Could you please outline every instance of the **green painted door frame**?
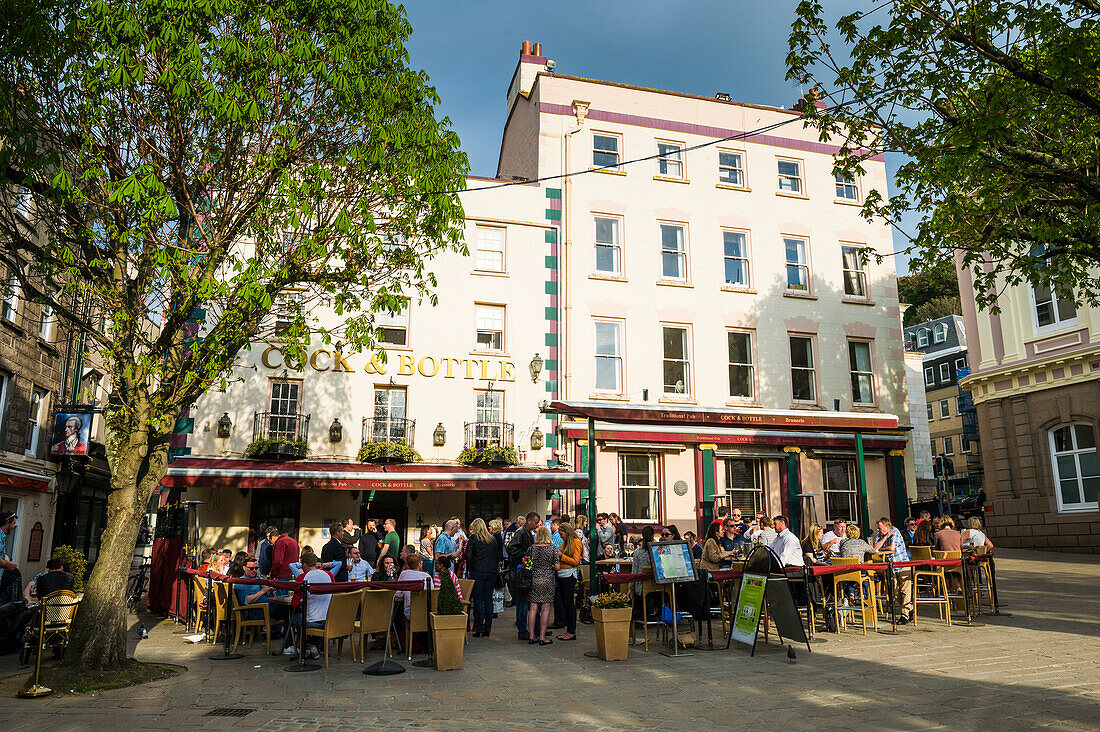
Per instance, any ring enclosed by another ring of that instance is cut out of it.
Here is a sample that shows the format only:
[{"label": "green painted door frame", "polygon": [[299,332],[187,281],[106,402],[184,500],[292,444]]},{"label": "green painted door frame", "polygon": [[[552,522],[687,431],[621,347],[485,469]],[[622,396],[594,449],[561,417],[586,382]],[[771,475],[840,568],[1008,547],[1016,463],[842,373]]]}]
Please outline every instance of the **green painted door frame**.
[{"label": "green painted door frame", "polygon": [[871,518],[869,514],[869,506],[867,490],[865,460],[863,441],[862,434],[857,432],[855,438],[857,458],[858,491],[861,513],[861,529],[864,536],[870,536]]},{"label": "green painted door frame", "polygon": [[801,507],[798,496],[801,492],[800,474],[798,461],[801,450],[796,447],[785,447],[786,459],[787,483],[788,505],[790,525],[796,532],[801,525],[800,521]]}]

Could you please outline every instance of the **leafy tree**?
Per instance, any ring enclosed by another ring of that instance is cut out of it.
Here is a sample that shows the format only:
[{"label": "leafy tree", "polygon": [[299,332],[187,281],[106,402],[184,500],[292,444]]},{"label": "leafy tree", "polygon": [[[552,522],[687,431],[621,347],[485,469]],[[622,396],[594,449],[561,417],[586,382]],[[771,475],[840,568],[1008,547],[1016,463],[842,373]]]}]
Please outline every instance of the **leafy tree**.
[{"label": "leafy tree", "polygon": [[[456,194],[421,195],[460,188],[468,165],[447,119],[436,119],[437,96],[424,73],[409,69],[405,42],[412,31],[403,10],[382,0],[180,0],[162,3],[126,0],[12,0],[19,7],[0,24],[0,84],[5,103],[0,111],[0,175],[5,188],[20,186],[31,202],[29,220],[8,199],[0,204],[0,259],[17,274],[24,295],[47,304],[89,337],[87,351],[109,378],[107,453],[112,472],[107,525],[66,659],[82,668],[111,670],[126,665],[124,586],[141,516],[166,470],[170,436],[181,411],[230,371],[239,352],[258,336],[272,335],[272,308],[282,308],[278,332],[290,357],[301,357],[310,338],[343,341],[345,351],[372,347],[375,334],[373,312],[399,310],[409,297],[432,299],[435,281],[424,260],[440,250],[459,249],[463,216]],[[335,311],[341,324],[331,329],[313,328],[305,315],[320,305]],[[279,305],[287,288],[295,288],[294,299]]]},{"label": "leafy tree", "polygon": [[973,272],[976,296],[981,306],[995,308],[998,289],[1025,281],[1065,292],[1072,288],[1078,300],[1097,302],[1100,287],[1100,145],[1100,35],[1097,0],[995,0],[961,3],[944,0],[857,3],[859,10],[827,20],[823,1],[803,0],[798,5],[789,40],[788,78],[826,89],[830,108],[810,123],[845,140],[836,170],[851,174],[859,171],[862,159],[887,152],[908,156],[895,177],[898,189],[889,201],[874,193],[867,196],[863,214],[898,222],[907,211],[923,216],[912,239],[926,265],[952,260],[958,249],[962,265]]},{"label": "leafy tree", "polygon": [[929,266],[925,266],[921,269],[912,271],[907,275],[898,277],[899,297],[910,306],[903,317],[906,326],[923,320],[914,319],[916,312],[922,305],[939,298],[959,298],[959,285],[953,262],[949,260],[941,260]]},{"label": "leafy tree", "polygon": [[906,325],[926,322],[934,319],[951,315],[961,315],[961,299],[957,296],[945,296],[931,299],[918,306],[906,310]]}]

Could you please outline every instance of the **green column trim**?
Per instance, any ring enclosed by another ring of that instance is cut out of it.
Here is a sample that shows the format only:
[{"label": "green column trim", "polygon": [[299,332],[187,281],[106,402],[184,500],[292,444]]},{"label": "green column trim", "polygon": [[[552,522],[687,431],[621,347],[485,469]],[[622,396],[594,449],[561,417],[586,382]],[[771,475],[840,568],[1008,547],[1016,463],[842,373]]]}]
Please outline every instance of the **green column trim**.
[{"label": "green column trim", "polygon": [[904,450],[892,450],[889,454],[893,476],[894,498],[895,511],[899,521],[904,521],[908,514],[908,497],[905,482],[904,457]]},{"label": "green column trim", "polygon": [[862,434],[857,432],[855,438],[857,457],[858,490],[861,512],[861,528],[864,536],[870,536],[871,518],[869,514],[869,506],[867,490],[864,448]]},{"label": "green column trim", "polygon": [[799,474],[798,456],[802,450],[797,447],[785,447],[786,461],[789,519],[791,528],[797,533],[800,527],[801,507],[798,495],[801,491],[801,486]]},{"label": "green column trim", "polygon": [[713,504],[715,500],[716,490],[715,459],[715,451],[708,446],[701,450],[702,454],[702,498],[705,503]]},{"label": "green column trim", "polygon": [[[580,459],[581,465],[579,472],[588,472],[589,458],[589,452],[590,448],[588,444],[580,444],[581,455]],[[582,499],[588,498],[590,494],[590,490],[586,488],[581,490]]]}]

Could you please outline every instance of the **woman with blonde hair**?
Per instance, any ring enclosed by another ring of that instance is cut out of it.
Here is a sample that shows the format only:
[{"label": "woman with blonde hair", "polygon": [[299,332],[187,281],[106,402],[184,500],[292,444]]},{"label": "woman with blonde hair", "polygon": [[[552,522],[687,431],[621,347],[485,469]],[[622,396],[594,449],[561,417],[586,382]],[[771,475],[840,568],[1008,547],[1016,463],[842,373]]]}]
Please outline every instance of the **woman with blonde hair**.
[{"label": "woman with blonde hair", "polygon": [[567,631],[557,636],[557,640],[570,641],[576,640],[576,585],[579,573],[578,568],[582,561],[582,543],[569,523],[562,523],[557,530],[563,542],[559,545],[560,560],[560,568],[557,573],[557,595],[561,600],[563,611],[563,620]]},{"label": "woman with blonde hair", "polygon": [[465,564],[470,577],[475,581],[471,596],[471,601],[474,618],[474,630],[473,637],[477,638],[490,636],[493,610],[492,597],[499,568],[500,548],[497,540],[489,530],[483,518],[475,518],[470,525],[469,537],[465,547]]},{"label": "woman with blonde hair", "polygon": [[434,542],[438,535],[437,527],[434,524],[422,526],[418,549],[423,561],[422,563],[423,571],[431,575],[434,570],[433,562],[434,552]]},{"label": "woman with blonde hair", "polygon": [[825,558],[822,542],[823,531],[822,527],[812,522],[806,534],[801,541],[801,546],[806,565],[824,565],[828,564]]},{"label": "woman with blonde hair", "polygon": [[963,542],[963,546],[967,548],[975,548],[985,546],[992,548],[993,544],[989,539],[982,529],[982,521],[977,517],[971,517],[968,521],[968,528],[962,532]]},{"label": "woman with blonde hair", "polygon": [[[550,608],[554,601],[556,590],[556,573],[561,567],[558,550],[553,546],[550,529],[545,526],[539,526],[532,545],[526,554],[531,560],[532,585],[528,595],[529,605],[527,623],[529,631],[529,644],[537,643],[541,646],[552,644],[552,640],[546,637],[548,631]],[[538,625],[540,637],[536,637],[536,617],[541,618]]]}]

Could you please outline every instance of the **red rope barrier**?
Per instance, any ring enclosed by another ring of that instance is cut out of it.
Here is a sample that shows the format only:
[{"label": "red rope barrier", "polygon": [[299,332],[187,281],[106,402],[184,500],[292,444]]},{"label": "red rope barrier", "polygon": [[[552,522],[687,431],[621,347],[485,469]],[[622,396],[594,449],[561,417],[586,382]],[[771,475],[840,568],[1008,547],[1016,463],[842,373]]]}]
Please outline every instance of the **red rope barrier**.
[{"label": "red rope barrier", "polygon": [[[328,594],[341,592],[354,591],[366,588],[416,592],[424,589],[423,582],[418,580],[407,580],[403,581],[394,580],[390,581],[375,581],[336,583],[318,583],[310,585],[310,594]],[[235,578],[210,572],[204,572],[194,569],[185,569],[185,573],[229,584],[242,584],[264,586],[291,592],[300,591],[302,583],[300,579],[287,581],[283,580],[272,580],[260,578]]]},{"label": "red rope barrier", "polygon": [[650,579],[654,576],[649,573],[605,573],[602,575],[605,582],[609,584],[621,584],[630,583]]}]

